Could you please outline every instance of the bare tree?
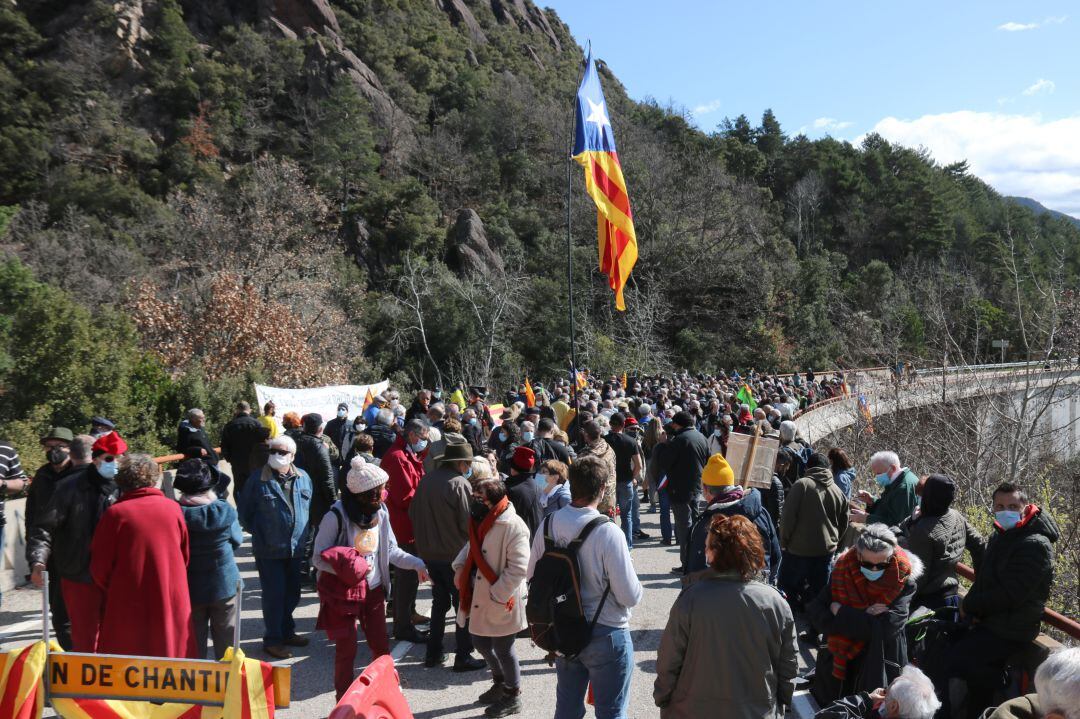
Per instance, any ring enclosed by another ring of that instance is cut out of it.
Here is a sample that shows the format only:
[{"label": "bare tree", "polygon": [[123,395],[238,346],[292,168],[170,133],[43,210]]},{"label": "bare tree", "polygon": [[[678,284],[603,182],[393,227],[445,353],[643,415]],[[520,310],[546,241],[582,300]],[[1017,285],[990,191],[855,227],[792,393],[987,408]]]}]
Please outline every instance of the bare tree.
[{"label": "bare tree", "polygon": [[825,189],[825,184],[820,174],[816,171],[812,170],[797,181],[788,196],[787,204],[792,214],[792,221],[795,227],[797,255],[801,257],[814,249],[814,227]]}]

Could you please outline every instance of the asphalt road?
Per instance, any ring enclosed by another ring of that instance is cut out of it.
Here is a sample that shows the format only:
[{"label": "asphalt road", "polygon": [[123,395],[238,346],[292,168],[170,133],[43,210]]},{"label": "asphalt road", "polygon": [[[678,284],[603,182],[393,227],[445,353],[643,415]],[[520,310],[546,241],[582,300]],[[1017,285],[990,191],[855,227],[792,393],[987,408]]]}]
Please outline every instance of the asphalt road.
[{"label": "asphalt road", "polygon": [[[643,528],[654,537],[636,546],[631,555],[645,590],[642,603],[633,610],[631,626],[635,657],[628,713],[630,717],[658,717],[652,698],[656,652],[669,612],[681,585],[671,570],[678,562],[676,548],[659,545],[658,514],[646,513],[642,515]],[[483,708],[476,703],[476,697],[491,685],[487,669],[469,673],[452,673],[453,638],[452,617],[448,617],[445,648],[450,658],[445,667],[428,669],[423,666],[424,646],[405,643],[391,644],[405,695],[417,719],[444,717],[448,719],[483,716]],[[333,707],[333,647],[315,627],[319,599],[314,592],[304,592],[296,616],[299,632],[311,638],[309,647],[297,649],[293,658],[282,663],[292,666],[292,705],[287,709],[279,710],[278,717],[325,718]],[[527,639],[518,639],[516,649],[522,664],[523,718],[548,718],[553,715],[555,694],[555,672],[544,660],[544,654]],[[0,648],[7,650],[40,637],[40,592],[29,587],[5,592],[0,610]],[[249,547],[246,543],[237,558],[245,584],[242,609],[242,649],[250,656],[268,660],[261,650],[260,587]],[[430,589],[422,585],[419,604],[421,613],[428,616]],[[356,674],[371,660],[366,646],[358,648]]]}]

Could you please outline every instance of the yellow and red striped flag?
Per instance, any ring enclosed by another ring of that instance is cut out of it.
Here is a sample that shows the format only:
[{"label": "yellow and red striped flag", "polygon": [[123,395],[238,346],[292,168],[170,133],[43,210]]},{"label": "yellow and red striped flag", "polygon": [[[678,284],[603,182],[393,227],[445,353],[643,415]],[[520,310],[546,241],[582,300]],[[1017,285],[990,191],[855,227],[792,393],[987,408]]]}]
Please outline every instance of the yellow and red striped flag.
[{"label": "yellow and red striped flag", "polygon": [[46,646],[43,640],[25,647],[9,652],[0,677],[0,717],[7,719],[38,719],[43,712],[45,691],[42,679],[47,657]]},{"label": "yellow and red striped flag", "polygon": [[576,128],[573,158],[584,167],[586,188],[597,207],[598,244],[600,269],[608,276],[610,288],[615,292],[616,309],[625,312],[624,287],[638,257],[637,241],[627,189],[617,152],[613,133],[602,88],[590,53],[586,61],[586,69],[577,94]]}]

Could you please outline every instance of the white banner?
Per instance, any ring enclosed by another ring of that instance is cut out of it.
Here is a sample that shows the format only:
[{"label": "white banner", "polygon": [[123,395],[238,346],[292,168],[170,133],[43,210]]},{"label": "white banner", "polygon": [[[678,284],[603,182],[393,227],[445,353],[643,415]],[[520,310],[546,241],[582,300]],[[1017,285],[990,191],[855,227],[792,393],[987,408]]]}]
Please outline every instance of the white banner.
[{"label": "white banner", "polygon": [[255,384],[259,414],[267,401],[273,401],[276,408],[276,416],[279,421],[286,412],[295,412],[301,416],[311,413],[319,413],[323,418],[324,422],[336,417],[337,405],[342,402],[348,403],[350,419],[356,416],[362,411],[364,400],[369,390],[374,397],[388,388],[388,379],[378,383],[369,385],[342,385],[295,389],[273,387]]}]

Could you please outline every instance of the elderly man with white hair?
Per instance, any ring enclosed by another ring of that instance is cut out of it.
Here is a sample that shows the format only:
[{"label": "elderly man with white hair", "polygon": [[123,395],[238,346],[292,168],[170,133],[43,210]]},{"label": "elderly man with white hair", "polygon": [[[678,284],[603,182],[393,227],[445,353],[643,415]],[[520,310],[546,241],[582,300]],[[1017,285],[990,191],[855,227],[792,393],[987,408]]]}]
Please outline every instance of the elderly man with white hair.
[{"label": "elderly man with white hair", "polygon": [[851,520],[868,524],[881,523],[891,527],[899,525],[902,521],[910,516],[919,502],[916,490],[919,481],[917,476],[908,468],[902,467],[898,455],[891,451],[881,451],[872,455],[870,463],[875,482],[884,491],[876,500],[870,493],[863,490],[858,492],[858,498],[866,503],[866,510],[852,510]]},{"label": "elderly man with white hair", "polygon": [[941,705],[936,695],[931,680],[918,668],[910,665],[905,667],[899,676],[886,688],[879,688],[872,692],[863,692],[837,700],[817,713],[816,719],[932,719]]},{"label": "elderly man with white hair", "polygon": [[301,571],[305,561],[305,547],[313,489],[310,477],[304,470],[295,466],[296,444],[292,438],[282,435],[270,440],[267,464],[247,481],[237,502],[237,509],[241,526],[252,535],[252,548],[260,581],[264,624],[263,646],[266,653],[276,659],[291,658],[288,647],[307,646],[308,638],[296,635],[293,613],[299,603],[301,584]]}]

